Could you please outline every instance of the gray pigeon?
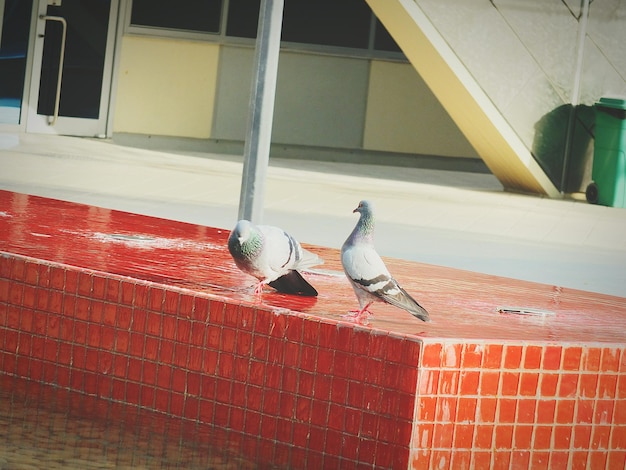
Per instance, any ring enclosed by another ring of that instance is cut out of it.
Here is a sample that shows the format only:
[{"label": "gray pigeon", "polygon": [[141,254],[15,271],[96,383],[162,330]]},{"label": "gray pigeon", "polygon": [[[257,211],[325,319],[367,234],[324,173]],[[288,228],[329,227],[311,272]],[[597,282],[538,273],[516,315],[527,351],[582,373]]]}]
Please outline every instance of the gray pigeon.
[{"label": "gray pigeon", "polygon": [[375,250],[373,242],[374,220],[371,203],[362,200],[353,212],[360,212],[360,217],[354,229],[343,245],[341,251],[341,260],[346,275],[354,290],[361,309],[353,311],[349,316],[360,322],[371,313],[368,309],[374,301],[382,301],[405,310],[426,323],[430,321],[428,312],[413,299],[397,282],[390,274],[383,261]]},{"label": "gray pigeon", "polygon": [[278,291],[283,293],[317,297],[318,293],[313,286],[306,281],[298,271],[315,265],[322,264],[323,260],[315,254],[303,249],[299,243],[290,235],[281,229],[276,227],[263,225],[255,225],[246,220],[239,220],[228,238],[228,249],[235,263],[240,270],[257,278],[259,282],[255,289],[255,294],[260,295],[266,283]]}]

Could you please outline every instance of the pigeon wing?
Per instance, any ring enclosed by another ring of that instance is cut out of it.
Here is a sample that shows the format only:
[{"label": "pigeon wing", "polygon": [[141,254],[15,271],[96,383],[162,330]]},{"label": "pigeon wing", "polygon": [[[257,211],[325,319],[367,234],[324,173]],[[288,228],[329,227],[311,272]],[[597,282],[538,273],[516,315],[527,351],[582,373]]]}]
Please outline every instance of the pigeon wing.
[{"label": "pigeon wing", "polygon": [[346,273],[352,282],[359,288],[380,299],[385,302],[405,310],[424,321],[429,321],[428,312],[415,301],[397,282],[390,274],[383,261],[373,247],[365,245],[348,247],[342,254],[342,262]]}]

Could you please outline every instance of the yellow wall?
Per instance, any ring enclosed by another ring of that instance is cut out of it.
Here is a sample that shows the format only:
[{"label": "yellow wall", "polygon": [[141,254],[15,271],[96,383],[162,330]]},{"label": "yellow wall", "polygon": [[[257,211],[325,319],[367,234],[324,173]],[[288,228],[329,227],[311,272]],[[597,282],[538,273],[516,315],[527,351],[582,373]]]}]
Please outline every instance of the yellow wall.
[{"label": "yellow wall", "polygon": [[209,138],[212,126],[219,54],[219,46],[208,43],[178,40],[130,36],[125,36],[122,43],[113,131],[144,134],[200,138]]},{"label": "yellow wall", "polygon": [[371,66],[364,136],[364,149],[446,156],[465,157],[477,157],[476,153],[419,75],[410,64],[380,61],[373,61]]}]

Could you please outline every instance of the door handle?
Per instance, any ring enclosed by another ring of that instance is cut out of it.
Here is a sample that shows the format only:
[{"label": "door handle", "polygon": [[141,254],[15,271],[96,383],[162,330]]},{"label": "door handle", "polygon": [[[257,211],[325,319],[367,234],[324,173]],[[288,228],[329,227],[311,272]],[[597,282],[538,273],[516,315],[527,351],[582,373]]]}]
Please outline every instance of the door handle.
[{"label": "door handle", "polygon": [[60,22],[62,26],[62,33],[60,50],[59,65],[55,98],[55,102],[53,115],[48,117],[48,125],[53,126],[56,122],[58,118],[59,110],[60,96],[62,79],[64,59],[66,39],[67,29],[67,21],[62,17],[56,16],[40,15],[39,18],[45,21],[53,21]]}]

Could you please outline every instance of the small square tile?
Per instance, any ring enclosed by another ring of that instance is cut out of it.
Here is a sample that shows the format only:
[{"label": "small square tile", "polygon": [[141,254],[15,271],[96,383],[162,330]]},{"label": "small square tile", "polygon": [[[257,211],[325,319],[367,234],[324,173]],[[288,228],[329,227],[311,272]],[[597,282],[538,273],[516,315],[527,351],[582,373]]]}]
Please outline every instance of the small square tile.
[{"label": "small square tile", "polygon": [[440,371],[437,369],[425,369],[421,368],[418,380],[418,391],[420,395],[434,395],[438,393],[439,387]]},{"label": "small square tile", "polygon": [[626,425],[626,400],[615,400],[615,411],[613,419],[613,423],[617,426],[622,426]]},{"label": "small square tile", "polygon": [[163,312],[171,315],[178,314],[179,310],[180,300],[180,293],[175,291],[167,290],[166,289],[163,301]]},{"label": "small square tile", "polygon": [[622,399],[626,398],[626,374],[620,374],[618,377],[617,382],[617,386],[616,397],[620,399]]},{"label": "small square tile", "polygon": [[[531,452],[528,450],[513,450],[510,455],[506,456],[502,453],[504,457],[508,457],[508,460],[506,460],[506,467],[498,467],[501,468],[514,468],[527,469],[534,468],[530,466],[531,458]],[[498,460],[496,466],[501,462]]]},{"label": "small square tile", "polygon": [[474,370],[470,371],[466,370],[462,370],[460,378],[459,393],[462,395],[478,395],[478,388],[480,380],[480,371]]},{"label": "small square tile", "polygon": [[[291,353],[286,354],[286,356],[296,356],[296,361],[298,354],[298,348],[300,351],[300,369],[311,372],[314,372],[316,368],[316,356],[317,356],[315,348],[311,346],[308,346],[295,344],[295,350]],[[291,342],[286,344],[292,344]]]},{"label": "small square tile", "polygon": [[319,327],[319,344],[320,348],[334,349],[337,343],[338,329],[337,325],[332,323],[320,322]]},{"label": "small square tile", "polygon": [[330,374],[333,369],[335,361],[335,355],[334,351],[325,349],[317,349],[316,365],[316,369],[317,373],[323,375]]},{"label": "small square tile", "polygon": [[498,400],[498,423],[512,423],[516,422],[516,412],[518,403],[518,399],[511,399],[503,398]]},{"label": "small square tile", "polygon": [[479,398],[478,403],[478,408],[476,417],[478,422],[487,423],[494,423],[495,421],[498,399],[494,398]]},{"label": "small square tile", "polygon": [[533,426],[528,425],[528,426],[520,425],[515,427],[514,431],[513,442],[514,448],[521,449],[531,449],[532,447]]},{"label": "small square tile", "polygon": [[555,426],[553,433],[553,448],[566,450],[570,449],[571,443],[572,431],[572,427],[568,426]]},{"label": "small square tile", "polygon": [[483,369],[497,369],[501,368],[504,347],[500,344],[490,344],[485,346],[483,358]]},{"label": "small square tile", "polygon": [[[151,386],[146,386],[142,385],[140,388],[140,395],[139,399],[140,399],[139,405],[143,407],[150,408],[154,408],[155,398],[155,389]],[[169,409],[160,410],[160,411],[169,412]]]},{"label": "small square tile", "polygon": [[478,403],[478,398],[472,398],[460,397],[458,399],[456,415],[455,419],[457,423],[471,423],[475,420]]},{"label": "small square tile", "polygon": [[452,444],[453,440],[455,424],[451,423],[435,423],[433,430],[433,439],[432,444],[434,448],[441,448],[448,449],[452,448]]},{"label": "small square tile", "polygon": [[494,431],[494,443],[495,449],[511,449],[512,447],[513,434],[514,426],[510,425],[496,425]]},{"label": "small square tile", "polygon": [[[468,424],[457,424],[455,428],[455,433],[453,443],[453,449],[471,449],[473,445],[473,441],[474,433],[475,426]],[[469,457],[467,461],[469,464]]]},{"label": "small square tile", "polygon": [[582,352],[582,348],[577,346],[573,346],[569,347],[565,347],[563,350],[563,365],[562,363],[563,370],[570,371],[579,371],[580,367]]},{"label": "small square tile", "polygon": [[504,396],[514,396],[518,395],[520,375],[518,372],[503,372],[501,375],[501,394]]},{"label": "small square tile", "polygon": [[603,348],[602,352],[601,361],[601,372],[618,372],[620,368],[620,357],[623,352],[622,350],[615,348]]},{"label": "small square tile", "polygon": [[570,458],[571,464],[570,468],[573,470],[582,470],[590,468],[587,463],[588,462],[589,452],[587,449],[582,451],[575,451],[571,452]]},{"label": "small square tile", "polygon": [[[210,325],[206,328],[206,343],[207,347],[215,350],[219,350],[220,346],[221,328],[216,326]],[[267,341],[265,337],[256,337],[259,338],[263,338],[264,341]],[[267,346],[266,342],[264,344],[266,348]]]},{"label": "small square tile", "polygon": [[593,373],[589,374],[581,374],[579,381],[579,394],[584,398],[592,398],[597,396],[596,394],[598,386],[598,375]]},{"label": "small square tile", "polygon": [[616,398],[617,386],[618,380],[618,376],[613,374],[602,374],[599,378],[598,390],[597,391],[597,396],[601,398]]},{"label": "small square tile", "polygon": [[443,368],[460,368],[461,360],[461,353],[463,348],[463,344],[448,343],[444,343],[442,351],[442,364],[441,364]]},{"label": "small square tile", "polygon": [[439,387],[439,394],[451,394],[456,395],[458,392],[458,385],[460,372],[456,370],[450,370],[442,369],[440,374]]},{"label": "small square tile", "polygon": [[463,349],[461,367],[464,369],[469,369],[480,368],[482,363],[483,357],[483,345],[477,344],[468,343],[464,345]]},{"label": "small square tile", "polygon": [[498,392],[499,388],[500,376],[500,372],[490,371],[481,371],[480,376],[480,381],[479,390],[480,395],[487,396],[495,396]]},{"label": "small square tile", "polygon": [[531,423],[535,422],[535,415],[537,404],[536,400],[532,399],[520,399],[518,402],[517,418],[517,422],[522,423]]},{"label": "small square tile", "polygon": [[183,318],[179,317],[176,322],[176,341],[187,344],[190,342],[191,330],[191,323],[188,318]]},{"label": "small square tile", "polygon": [[237,336],[236,331],[231,328],[222,328],[220,332],[220,342],[219,347],[221,352],[226,353],[231,353],[235,351],[235,343]]},{"label": "small square tile", "polygon": [[541,399],[537,401],[537,409],[536,414],[537,418],[537,422],[545,424],[554,422],[556,407],[556,400],[545,399]]},{"label": "small square tile", "polygon": [[172,393],[170,398],[170,402],[168,414],[177,417],[183,416],[184,411],[185,407],[186,397],[182,394],[176,393]]},{"label": "small square tile", "polygon": [[134,294],[133,307],[137,309],[145,309],[148,307],[149,289],[149,285],[141,283],[137,283],[134,287]]},{"label": "small square tile", "polygon": [[437,407],[435,417],[436,422],[455,422],[456,411],[457,407],[458,397],[452,397],[440,396],[437,400]]},{"label": "small square tile", "polygon": [[345,407],[334,403],[330,403],[329,407],[328,418],[328,424],[329,428],[337,431],[344,432]]},{"label": "small square tile", "polygon": [[147,308],[155,312],[162,312],[163,308],[165,293],[164,289],[160,287],[150,287],[148,291],[148,299]]},{"label": "small square tile", "polygon": [[541,365],[542,355],[543,351],[541,346],[529,345],[525,347],[523,367],[526,369],[539,369]]},{"label": "small square tile", "polygon": [[[607,459],[607,470],[622,470],[623,466],[626,461],[626,451],[621,451],[613,450],[608,454]],[[625,447],[620,447],[623,448]]]},{"label": "small square tile", "polygon": [[286,331],[288,324],[286,315],[272,315],[270,322],[270,327],[269,336],[277,339],[282,341],[286,336]]},{"label": "small square tile", "polygon": [[562,346],[546,346],[544,352],[542,362],[542,368],[545,370],[559,370],[561,366],[561,358]]},{"label": "small square tile", "polygon": [[[89,321],[92,323],[97,324],[103,323],[105,304],[101,301],[92,301],[90,307]],[[108,304],[111,305],[113,304]]]},{"label": "small square tile", "polygon": [[574,417],[576,400],[564,400],[562,399],[557,401],[556,414],[556,423],[561,424],[570,424],[574,423]]},{"label": "small square tile", "polygon": [[92,294],[95,298],[100,300],[104,300],[106,293],[106,278],[102,276],[93,274],[92,283]]},{"label": "small square tile", "polygon": [[[51,267],[47,264],[39,264],[39,279],[38,283],[39,287],[46,289],[50,287],[50,278],[51,272],[50,274]],[[8,279],[8,275],[4,277]]]},{"label": "small square tile", "polygon": [[564,398],[568,398],[576,396],[578,387],[579,375],[577,374],[571,373],[569,374],[563,374],[560,376],[559,385],[558,396]]},{"label": "small square tile", "polygon": [[507,345],[504,349],[504,360],[503,367],[506,369],[519,369],[521,364],[523,351],[523,347],[519,345]]},{"label": "small square tile", "polygon": [[472,452],[468,450],[459,450],[453,449],[451,456],[450,464],[450,468],[457,468],[461,469],[465,468],[468,469],[470,468]]},{"label": "small square tile", "polygon": [[105,299],[116,304],[119,303],[121,287],[121,284],[119,280],[108,277],[106,284]]},{"label": "small square tile", "polygon": [[135,308],[132,313],[132,322],[131,327],[134,332],[138,332],[142,334],[146,331],[147,315],[147,310],[139,309]]},{"label": "small square tile", "polygon": [[598,469],[607,469],[607,458],[608,456],[607,452],[591,452],[589,455],[589,468]]},{"label": "small square tile", "polygon": [[175,317],[169,314],[164,314],[149,312],[148,313],[147,333],[157,336],[161,336],[166,339],[171,340],[176,339],[176,331],[177,321]]},{"label": "small square tile", "polygon": [[424,368],[430,367],[437,368],[441,366],[442,344],[438,343],[426,343],[423,347],[423,353],[421,357],[421,366]]},{"label": "small square tile", "polygon": [[63,310],[63,298],[64,296],[62,292],[53,290],[49,292],[48,313],[61,314]]},{"label": "small square tile", "polygon": [[127,306],[132,306],[134,301],[135,293],[135,283],[128,281],[121,282],[120,303]]},{"label": "small square tile", "polygon": [[525,372],[521,374],[520,383],[520,389],[519,393],[523,396],[536,396],[537,392],[539,377],[539,373],[525,373]]},{"label": "small square tile", "polygon": [[417,416],[419,422],[435,422],[435,413],[437,409],[437,397],[431,396],[433,397],[419,397],[417,407]]},{"label": "small square tile", "polygon": [[601,425],[610,423],[614,423],[613,416],[615,405],[615,401],[608,399],[602,399],[596,401],[593,419],[594,424]]},{"label": "small square tile", "polygon": [[[99,303],[94,303],[94,307],[97,305],[103,307],[102,316],[102,322],[106,325],[113,326],[117,325],[116,324],[118,313],[118,309],[116,304],[106,303],[105,304]],[[94,313],[92,308],[92,314]]]},{"label": "small square tile", "polygon": [[607,449],[610,441],[611,426],[607,425],[594,425],[592,429],[591,442],[591,449]]},{"label": "small square tile", "polygon": [[590,425],[575,425],[573,428],[573,444],[574,448],[579,448],[585,449],[589,447],[591,438],[592,426]]},{"label": "small square tile", "polygon": [[249,367],[249,359],[240,357],[236,355],[233,360],[233,371],[232,378],[236,381],[240,382],[244,382],[247,380]]},{"label": "small square tile", "polygon": [[[64,288],[65,282],[65,270],[60,267],[56,267],[52,266],[50,270],[50,286],[52,289],[61,290],[61,292]],[[14,267],[18,265],[23,266],[23,263],[15,263]],[[13,277],[17,280],[18,278]]]},{"label": "small square tile", "polygon": [[489,468],[491,467],[492,451],[473,451],[472,454],[471,466],[468,468],[476,469]]},{"label": "small square tile", "polygon": [[558,384],[560,375],[556,374],[542,373],[540,380],[540,395],[544,397],[551,397],[556,396],[557,392]]},{"label": "small square tile", "polygon": [[362,411],[352,408],[346,407],[344,411],[344,431],[349,434],[358,436],[361,429],[361,421]]},{"label": "small square tile", "polygon": [[283,370],[281,386],[284,391],[294,393],[297,391],[298,383],[299,379],[298,374],[298,370],[294,368],[285,367]]},{"label": "small square tile", "polygon": [[193,296],[193,319],[198,321],[204,323],[208,322],[210,318],[210,303],[209,299],[203,296]]},{"label": "small square tile", "polygon": [[[26,261],[24,268],[24,282],[31,285],[37,285],[39,276],[39,264],[35,262]],[[0,275],[1,278],[1,272]]]}]

